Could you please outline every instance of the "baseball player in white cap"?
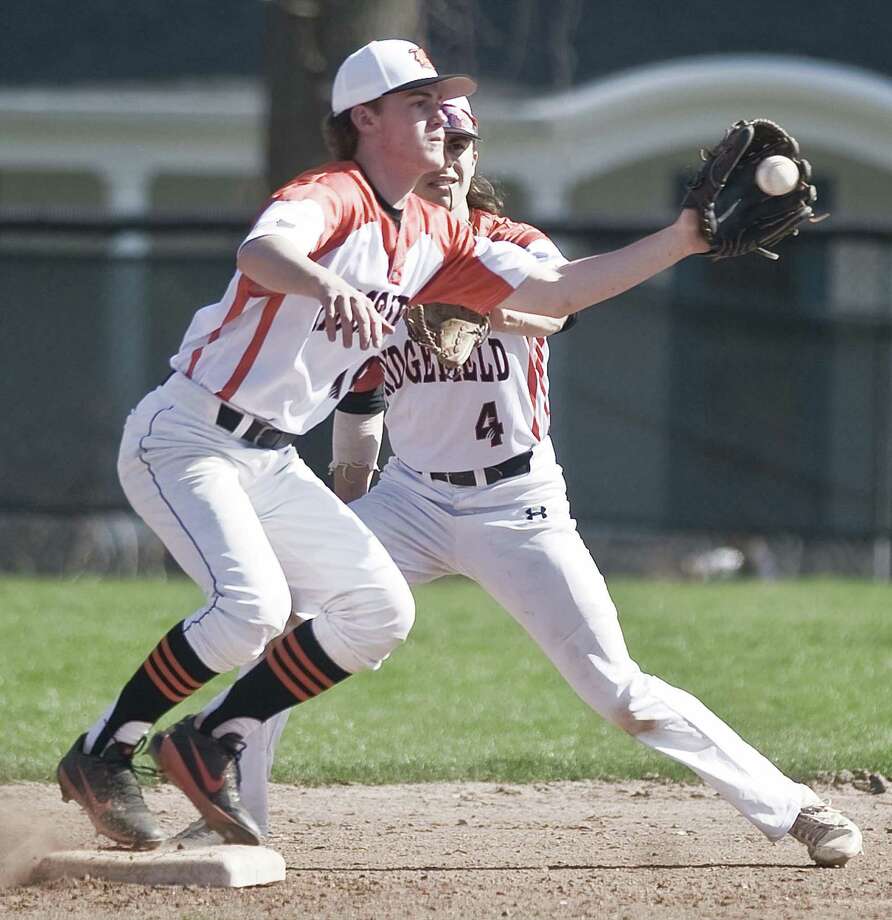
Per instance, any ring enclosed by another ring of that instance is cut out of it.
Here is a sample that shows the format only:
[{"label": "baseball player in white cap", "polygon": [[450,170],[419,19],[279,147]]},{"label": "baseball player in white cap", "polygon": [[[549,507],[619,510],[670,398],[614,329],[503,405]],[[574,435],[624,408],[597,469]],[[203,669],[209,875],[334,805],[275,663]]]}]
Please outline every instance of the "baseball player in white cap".
[{"label": "baseball player in white cap", "polygon": [[236,762],[247,736],[266,720],[364,669],[376,668],[406,636],[414,619],[413,600],[404,578],[370,530],[305,467],[293,443],[334,409],[369,362],[368,348],[384,348],[407,302],[454,301],[484,315],[497,306],[561,318],[615,295],[707,247],[695,211],[684,211],[672,225],[621,250],[550,269],[514,243],[475,238],[471,226],[411,193],[422,174],[444,166],[442,99],[474,92],[474,81],[463,75],[439,75],[418,45],[393,39],[369,44],[344,61],[334,83],[330,129],[352,145],[348,159],[303,173],[276,193],[239,248],[236,271],[222,299],[197,311],[171,364],[172,376],[138,405],[126,423],[117,469],[128,500],[207,595],[205,605],[169,629],[97,722],[78,738],[57,767],[63,798],[78,801],[100,832],[127,846],[154,847],[164,836],[144,804],[131,758],[157,719],[216,675],[253,661],[284,628],[292,609],[319,611],[234,683],[220,703],[154,736],[148,748],[166,777],[184,791],[211,827],[231,842],[257,844],[261,832],[237,796]]},{"label": "baseball player in white cap", "polygon": [[[646,745],[690,767],[772,841],[789,833],[806,845],[817,863],[839,866],[861,850],[861,831],[848,819],[827,805],[808,787],[790,780],[693,696],[643,672],[629,654],[606,584],[579,536],[570,513],[563,476],[549,438],[548,345],[545,337],[564,322],[496,309],[491,316],[494,331],[459,370],[447,371],[425,347],[410,340],[403,324],[388,341],[375,371],[364,375],[360,392],[347,396],[335,414],[333,461],[336,493],[345,500],[364,495],[349,506],[378,537],[411,585],[458,573],[477,581],[529,633],[581,698],[597,712]],[[475,178],[478,130],[466,98],[446,102],[446,165],[422,178],[415,192],[447,207],[483,238],[514,241],[551,266],[565,262],[557,248],[538,229],[494,215],[491,186]],[[289,713],[285,710],[249,737],[242,761],[242,798],[265,830],[268,822],[266,787],[274,749]],[[394,452],[375,488],[366,493],[381,443],[383,417]]]}]

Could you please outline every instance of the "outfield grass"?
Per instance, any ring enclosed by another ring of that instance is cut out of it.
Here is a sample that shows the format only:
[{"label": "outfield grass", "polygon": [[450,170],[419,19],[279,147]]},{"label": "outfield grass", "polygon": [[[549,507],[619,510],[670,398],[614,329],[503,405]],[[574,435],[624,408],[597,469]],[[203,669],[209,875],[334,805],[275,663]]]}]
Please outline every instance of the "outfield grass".
[{"label": "outfield grass", "polygon": [[[521,630],[473,584],[451,578],[417,590],[418,622],[410,639],[377,674],[361,674],[295,710],[280,749],[274,780],[304,783],[360,782],[377,783],[455,779],[522,781],[605,777],[634,778],[650,772],[679,779],[691,775],[609,726],[582,704]],[[810,580],[782,583],[740,582],[710,585],[618,580],[611,582],[631,651],[643,668],[693,692],[793,777],[807,778],[822,770],[869,768],[892,775],[892,613],[892,588],[856,581]],[[3,728],[0,744],[0,781],[49,778],[60,755],[102,710],[165,630],[201,602],[189,582],[5,579],[0,580],[0,706]],[[163,724],[197,707],[194,699]]]}]

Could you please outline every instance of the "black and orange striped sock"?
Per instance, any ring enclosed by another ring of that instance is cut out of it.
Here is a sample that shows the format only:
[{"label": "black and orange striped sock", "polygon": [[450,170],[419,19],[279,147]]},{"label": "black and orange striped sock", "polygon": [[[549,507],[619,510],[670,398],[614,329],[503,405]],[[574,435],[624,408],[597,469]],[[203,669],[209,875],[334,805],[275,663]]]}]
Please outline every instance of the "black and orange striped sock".
[{"label": "black and orange striped sock", "polygon": [[246,674],[234,683],[219,707],[209,713],[201,723],[201,730],[209,734],[224,723],[237,719],[253,719],[263,722],[280,712],[317,695],[349,676],[350,672],[344,671],[327,655],[316,640],[312,627],[313,621],[309,620],[270,643],[262,660]]},{"label": "black and orange striped sock", "polygon": [[91,750],[100,754],[122,727],[131,722],[152,724],[175,705],[188,697],[217,674],[202,663],[185,638],[181,622],[172,628],[161,640],[122,690],[104,726],[91,745]]}]

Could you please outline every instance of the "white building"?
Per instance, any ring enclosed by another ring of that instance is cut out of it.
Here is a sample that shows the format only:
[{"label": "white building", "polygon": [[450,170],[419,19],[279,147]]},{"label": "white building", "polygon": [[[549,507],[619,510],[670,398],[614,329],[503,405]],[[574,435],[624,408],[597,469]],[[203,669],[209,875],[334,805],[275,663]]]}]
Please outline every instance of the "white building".
[{"label": "white building", "polygon": [[[847,66],[803,58],[748,55],[696,58],[642,67],[557,94],[508,100],[481,91],[475,100],[485,136],[480,169],[505,179],[516,195],[515,207],[535,218],[578,216],[656,219],[672,213],[681,174],[694,162],[698,147],[715,141],[724,127],[739,117],[768,116],[795,133],[815,165],[817,176],[828,183],[836,216],[861,220],[885,220],[892,206],[892,80]],[[139,213],[153,209],[252,210],[263,197],[264,103],[260,83],[243,80],[160,85],[0,89],[0,207],[97,207],[120,213]]]}]

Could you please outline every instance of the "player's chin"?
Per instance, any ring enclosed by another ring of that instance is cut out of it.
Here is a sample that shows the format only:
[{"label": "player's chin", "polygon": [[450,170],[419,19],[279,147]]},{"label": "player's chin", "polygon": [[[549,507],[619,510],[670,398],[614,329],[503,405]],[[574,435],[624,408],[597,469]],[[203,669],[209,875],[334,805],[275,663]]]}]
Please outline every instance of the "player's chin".
[{"label": "player's chin", "polygon": [[415,191],[423,198],[436,204],[448,204],[452,199],[452,190],[449,186],[452,184],[443,179],[437,174],[434,178],[430,179],[424,178],[415,187]]},{"label": "player's chin", "polygon": [[451,202],[452,198],[449,187],[442,184],[423,183],[416,187],[416,193],[426,200],[432,203],[444,206],[449,206]]},{"label": "player's chin", "polygon": [[433,171],[442,169],[445,164],[445,157],[442,143],[427,142],[423,145],[420,154],[421,159],[425,166],[427,171]]}]

